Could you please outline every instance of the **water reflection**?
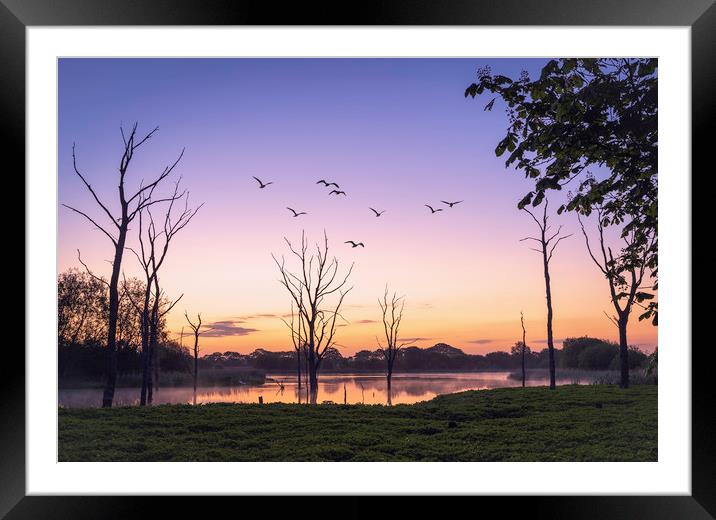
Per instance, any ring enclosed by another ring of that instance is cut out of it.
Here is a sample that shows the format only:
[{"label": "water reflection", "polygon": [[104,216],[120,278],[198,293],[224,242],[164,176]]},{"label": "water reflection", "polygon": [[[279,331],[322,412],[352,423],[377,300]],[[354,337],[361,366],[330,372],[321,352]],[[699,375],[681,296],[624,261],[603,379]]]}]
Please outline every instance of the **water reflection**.
[{"label": "water reflection", "polygon": [[[521,385],[520,381],[509,379],[506,372],[394,374],[390,399],[393,404],[408,404],[431,399],[438,395],[462,391],[517,386]],[[257,403],[260,396],[264,403],[280,402],[289,403],[306,402],[307,394],[304,384],[299,394],[295,378],[285,375],[268,375],[266,383],[261,386],[197,387],[196,402],[200,404],[222,402]],[[383,374],[329,374],[320,376],[317,403],[326,402],[356,404],[387,404],[388,400],[386,380]],[[69,407],[92,407],[101,405],[102,389],[61,389],[59,393],[59,405]],[[193,388],[174,388],[166,387],[155,391],[154,404],[190,404],[194,401]],[[115,406],[137,405],[139,401],[139,390],[132,388],[118,388],[115,392]],[[526,382],[528,386],[548,386],[548,378],[532,378]],[[557,384],[570,384],[572,380],[558,378]]]}]

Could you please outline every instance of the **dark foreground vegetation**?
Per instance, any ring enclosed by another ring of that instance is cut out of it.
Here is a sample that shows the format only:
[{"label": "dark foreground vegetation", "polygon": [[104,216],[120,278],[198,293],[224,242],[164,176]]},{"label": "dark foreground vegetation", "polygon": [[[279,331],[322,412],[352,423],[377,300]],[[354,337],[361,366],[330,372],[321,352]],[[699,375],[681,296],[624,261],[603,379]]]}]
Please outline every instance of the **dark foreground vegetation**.
[{"label": "dark foreground vegetation", "polygon": [[545,387],[495,389],[444,395],[423,403],[388,407],[377,405],[211,404],[198,406],[176,405],[106,409],[59,409],[59,461],[657,461],[657,385],[638,385],[628,389],[599,385],[584,386],[561,386],[551,392]]}]

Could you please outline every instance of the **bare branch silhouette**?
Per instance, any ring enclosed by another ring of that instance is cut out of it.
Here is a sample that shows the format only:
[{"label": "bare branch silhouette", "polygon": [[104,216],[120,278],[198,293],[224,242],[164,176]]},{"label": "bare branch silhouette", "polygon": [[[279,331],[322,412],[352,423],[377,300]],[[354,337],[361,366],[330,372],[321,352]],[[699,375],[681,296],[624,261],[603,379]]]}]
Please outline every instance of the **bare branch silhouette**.
[{"label": "bare branch silhouette", "polygon": [[[343,320],[340,310],[346,296],[353,287],[346,287],[354,266],[352,263],[343,276],[339,276],[340,266],[338,259],[334,257],[329,261],[329,246],[325,230],[323,244],[316,244],[315,253],[310,253],[306,235],[302,232],[300,248],[295,248],[288,239],[284,239],[293,258],[297,260],[299,265],[297,273],[289,271],[284,257],[279,260],[274,254],[272,257],[281,275],[280,283],[286,288],[292,301],[292,316],[294,304],[296,311],[291,337],[296,337],[294,330],[300,328],[305,346],[304,350],[309,372],[310,402],[315,404],[317,398],[318,380],[321,363],[329,349],[334,346],[338,320]],[[331,303],[327,299],[336,294]],[[295,324],[295,320],[302,321],[300,325]]]},{"label": "bare branch silhouette", "polygon": [[[139,252],[132,248],[128,248],[138,260],[144,274],[146,285],[143,305],[140,313],[143,325],[142,346],[142,362],[143,374],[139,405],[152,404],[154,391],[159,381],[158,352],[158,332],[161,319],[173,308],[183,295],[172,303],[166,302],[166,308],[162,310],[162,292],[159,286],[159,271],[165,260],[172,240],[176,234],[187,226],[204,204],[190,210],[188,203],[190,194],[185,190],[180,192],[181,176],[175,183],[173,193],[164,199],[168,204],[165,211],[162,228],[158,229],[150,207],[146,206],[138,212],[138,234]],[[183,199],[184,202],[177,215],[175,209]],[[145,214],[148,222],[145,228]]]},{"label": "bare branch silhouette", "polygon": [[212,329],[210,328],[201,331],[202,323],[201,313],[197,313],[197,321],[193,322],[189,317],[188,313],[185,309],[185,318],[189,325],[193,333],[194,337],[193,353],[194,357],[193,378],[193,404],[196,405],[197,397],[198,367],[198,361],[200,349],[199,346],[199,338],[202,333],[207,332]]},{"label": "bare branch silhouette", "polygon": [[388,404],[392,406],[392,379],[394,364],[399,351],[404,347],[414,343],[414,341],[408,341],[400,342],[399,338],[400,326],[402,321],[405,302],[403,295],[399,298],[395,292],[389,299],[389,291],[387,283],[382,299],[377,299],[382,313],[382,321],[386,343],[385,348],[377,337],[378,349],[382,354],[386,362],[386,372]]},{"label": "bare branch silhouette", "polygon": [[539,218],[530,210],[525,207],[522,208],[533,220],[537,224],[540,233],[538,237],[525,237],[519,241],[526,241],[530,240],[539,243],[539,248],[528,248],[541,254],[543,262],[543,272],[545,284],[547,311],[547,341],[549,356],[550,389],[556,389],[555,361],[553,331],[553,310],[551,285],[550,264],[552,257],[557,246],[561,241],[572,235],[561,235],[562,226],[560,226],[556,232],[549,235],[550,225],[549,227],[548,207],[549,201],[545,197],[542,217]]},{"label": "bare branch silhouette", "polygon": [[93,200],[117,231],[115,235],[86,212],[63,203],[63,206],[85,218],[95,227],[104,233],[112,242],[114,249],[114,257],[111,263],[112,271],[108,284],[109,292],[109,300],[107,338],[107,377],[102,400],[102,407],[111,407],[113,402],[117,376],[117,330],[120,294],[119,293],[119,279],[129,225],[142,210],[160,202],[170,200],[165,198],[154,199],[153,195],[155,190],[165,178],[169,176],[183,157],[183,150],[177,159],[150,183],[146,185],[142,182],[137,190],[132,194],[127,194],[126,177],[135,151],[158,131],[156,127],[142,137],[137,136],[137,123],[133,124],[130,134],[126,135],[122,126],[120,130],[124,147],[119,166],[118,193],[119,212],[115,215],[110,209],[109,205],[104,202],[90,183],[87,176],[78,167],[75,143],[72,148],[73,170],[91,195]]}]

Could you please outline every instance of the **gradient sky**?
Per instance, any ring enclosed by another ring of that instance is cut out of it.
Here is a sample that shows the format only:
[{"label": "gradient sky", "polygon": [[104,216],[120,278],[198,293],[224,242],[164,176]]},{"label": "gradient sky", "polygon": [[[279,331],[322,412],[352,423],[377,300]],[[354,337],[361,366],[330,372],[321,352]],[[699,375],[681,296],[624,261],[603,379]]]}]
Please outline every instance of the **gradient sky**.
[{"label": "gradient sky", "polygon": [[[535,234],[535,223],[515,205],[532,185],[493,153],[504,133],[507,117],[498,102],[492,112],[482,111],[489,98],[473,101],[462,96],[478,67],[489,64],[494,72],[514,77],[524,69],[535,74],[546,59],[61,59],[59,63],[59,202],[102,216],[72,169],[71,148],[75,141],[79,168],[110,207],[116,200],[117,168],[123,147],[119,127],[138,121],[141,133],[159,125],[159,132],[137,151],[128,174],[129,187],[156,176],[186,146],[186,152],[177,170],[194,203],[206,203],[197,216],[174,240],[160,278],[169,296],[185,295],[167,322],[176,334],[184,324],[183,312],[201,313],[205,322],[221,322],[202,341],[202,352],[290,349],[290,337],[279,316],[289,311],[289,300],[270,255],[287,253],[284,236],[297,243],[304,228],[311,242],[321,239],[325,228],[332,250],[344,268],[354,261],[353,290],[345,300],[346,324],[336,337],[344,356],[364,348],[374,349],[381,331],[378,299],[386,283],[407,298],[401,335],[424,347],[443,341],[475,354],[508,348],[521,337],[519,314],[525,312],[528,342],[535,350],[545,347],[546,312],[541,257],[518,239]],[[590,335],[617,340],[617,330],[603,314],[611,308],[607,283],[589,258],[574,214],[564,214],[553,221],[575,236],[561,242],[552,262],[555,338]],[[95,272],[109,276],[112,244],[79,215],[59,208],[58,270],[79,266],[76,248]],[[650,351],[657,342],[657,329],[633,316],[629,342]],[[326,189],[314,183],[321,178],[338,182],[349,197],[329,197]],[[466,202],[432,216],[424,204],[441,206],[440,200],[462,200]],[[139,274],[136,258],[128,252],[122,263],[127,276]],[[310,213],[295,220],[284,207],[288,206]],[[260,191],[252,176],[276,182]],[[366,248],[351,249],[344,240],[364,241]],[[376,219],[368,207],[387,210]],[[136,227],[129,240],[136,242]]]}]

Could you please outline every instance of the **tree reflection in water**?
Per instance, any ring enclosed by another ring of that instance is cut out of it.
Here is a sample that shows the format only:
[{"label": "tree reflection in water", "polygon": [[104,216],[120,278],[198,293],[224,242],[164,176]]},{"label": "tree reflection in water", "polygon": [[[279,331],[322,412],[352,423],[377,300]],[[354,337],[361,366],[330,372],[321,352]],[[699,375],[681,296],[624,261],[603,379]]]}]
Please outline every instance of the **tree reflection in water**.
[{"label": "tree reflection in water", "polygon": [[[475,372],[467,373],[394,374],[391,396],[387,394],[385,374],[321,374],[316,402],[330,401],[339,403],[358,404],[408,404],[431,399],[440,394],[520,385],[521,381],[508,378],[508,372]],[[305,403],[311,401],[314,396],[309,396],[306,387],[299,389],[294,378],[284,375],[269,375],[264,386],[201,387],[197,388],[197,403],[235,402],[257,403],[260,395],[264,402]],[[59,405],[71,407],[91,407],[101,405],[101,389],[62,389],[59,393]],[[193,389],[164,387],[160,389],[154,400],[155,404],[170,404],[189,403],[193,401]],[[132,388],[117,388],[114,402],[119,406],[130,406],[138,404],[140,390]],[[526,383],[530,386],[543,386],[549,383],[547,377],[529,379]],[[571,384],[571,379],[560,379],[557,384]],[[584,378],[583,383],[590,382]]]}]

